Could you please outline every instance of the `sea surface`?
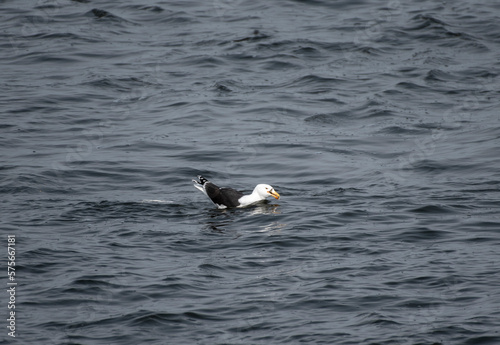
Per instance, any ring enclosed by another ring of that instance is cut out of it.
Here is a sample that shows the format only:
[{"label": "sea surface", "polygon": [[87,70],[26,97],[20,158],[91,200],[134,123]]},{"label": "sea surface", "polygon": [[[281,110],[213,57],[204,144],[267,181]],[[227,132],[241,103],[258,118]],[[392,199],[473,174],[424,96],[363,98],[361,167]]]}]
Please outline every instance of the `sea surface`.
[{"label": "sea surface", "polygon": [[[0,2],[0,148],[1,247],[0,344],[46,345],[280,344],[379,345],[500,345],[500,2],[493,0],[472,1],[326,0],[184,0],[180,1],[4,0]],[[249,192],[259,183],[271,184],[283,197],[247,208],[219,210],[190,181],[200,174],[219,185]],[[15,286],[15,334],[9,328],[9,286]],[[15,239],[15,258],[8,259],[8,235]],[[15,276],[8,274],[7,261],[15,261]]]}]

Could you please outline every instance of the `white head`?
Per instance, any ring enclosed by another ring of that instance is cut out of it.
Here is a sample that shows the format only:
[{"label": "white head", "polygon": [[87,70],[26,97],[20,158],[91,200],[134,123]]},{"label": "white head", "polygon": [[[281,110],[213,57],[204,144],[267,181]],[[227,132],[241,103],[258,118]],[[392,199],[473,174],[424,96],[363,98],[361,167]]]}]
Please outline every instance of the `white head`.
[{"label": "white head", "polygon": [[268,198],[266,197],[272,196],[277,199],[280,199],[280,195],[276,192],[272,186],[265,184],[260,184],[255,187],[253,194],[257,194],[263,199]]}]

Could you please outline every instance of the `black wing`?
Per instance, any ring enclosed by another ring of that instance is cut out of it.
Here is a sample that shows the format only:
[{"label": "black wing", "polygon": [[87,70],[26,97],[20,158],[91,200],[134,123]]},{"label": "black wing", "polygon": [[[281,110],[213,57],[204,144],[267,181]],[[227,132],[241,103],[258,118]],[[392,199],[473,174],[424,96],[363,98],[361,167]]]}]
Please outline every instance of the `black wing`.
[{"label": "black wing", "polygon": [[236,207],[240,205],[238,201],[244,194],[232,188],[220,188],[211,182],[207,182],[204,186],[206,192],[209,197],[215,204],[220,205],[224,205],[227,207]]}]

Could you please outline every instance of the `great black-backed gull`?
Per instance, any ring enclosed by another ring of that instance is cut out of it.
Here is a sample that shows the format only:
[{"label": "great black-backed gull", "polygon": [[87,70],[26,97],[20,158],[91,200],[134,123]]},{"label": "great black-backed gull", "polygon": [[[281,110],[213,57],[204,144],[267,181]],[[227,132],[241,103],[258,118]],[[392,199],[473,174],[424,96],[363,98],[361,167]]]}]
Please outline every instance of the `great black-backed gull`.
[{"label": "great black-backed gull", "polygon": [[258,184],[250,195],[245,195],[241,192],[231,188],[221,188],[206,179],[202,175],[198,176],[199,181],[193,179],[194,186],[208,196],[215,205],[220,209],[236,207],[243,207],[251,205],[264,200],[270,196],[279,199],[280,195],[276,192],[272,186],[265,184]]}]

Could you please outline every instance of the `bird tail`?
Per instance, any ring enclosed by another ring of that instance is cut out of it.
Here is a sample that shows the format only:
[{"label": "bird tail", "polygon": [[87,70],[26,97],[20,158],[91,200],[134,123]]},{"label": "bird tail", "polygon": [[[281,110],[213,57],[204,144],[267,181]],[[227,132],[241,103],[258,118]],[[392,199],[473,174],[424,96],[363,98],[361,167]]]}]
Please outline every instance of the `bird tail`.
[{"label": "bird tail", "polygon": [[194,182],[194,187],[195,187],[203,192],[204,192],[204,187],[203,189],[204,184],[208,182],[208,180],[202,176],[200,175],[198,175],[198,180],[193,179],[192,181]]}]

